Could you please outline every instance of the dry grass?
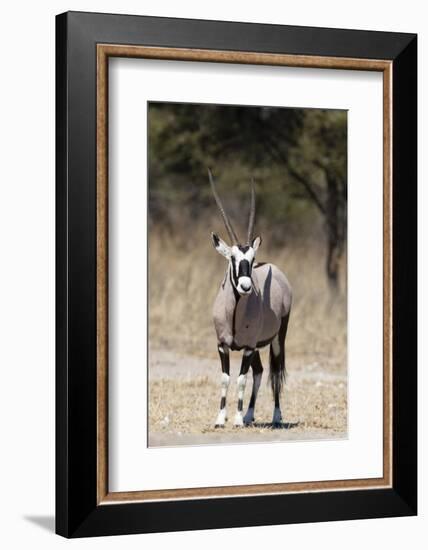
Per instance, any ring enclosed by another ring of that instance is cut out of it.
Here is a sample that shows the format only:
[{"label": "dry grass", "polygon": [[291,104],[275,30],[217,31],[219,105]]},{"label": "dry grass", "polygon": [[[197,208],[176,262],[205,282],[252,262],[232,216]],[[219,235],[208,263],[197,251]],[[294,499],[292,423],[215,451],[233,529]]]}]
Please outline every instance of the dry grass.
[{"label": "dry grass", "polygon": [[[160,230],[151,230],[149,245],[149,297],[150,301],[149,324],[150,343],[152,347],[205,356],[216,356],[216,342],[211,313],[214,300],[226,268],[226,262],[213,248],[207,226],[193,226],[190,235],[183,231],[180,235],[163,234]],[[341,284],[342,291],[333,299],[327,285],[324,268],[324,248],[321,242],[279,249],[269,248],[269,239],[265,237],[257,257],[257,261],[270,261],[282,269],[287,276],[293,288],[293,304],[287,339],[288,354],[308,355],[315,360],[320,354],[328,357],[343,366],[346,353],[346,299],[343,280]]]},{"label": "dry grass", "polygon": [[[155,351],[153,368],[150,374],[149,426],[151,445],[157,444],[160,435],[165,435],[162,440],[170,444],[179,444],[184,435],[206,434],[205,441],[209,442],[215,431],[213,426],[219,403],[219,384],[220,374],[216,360],[182,356],[169,352]],[[284,430],[277,431],[277,439],[310,438],[323,436],[344,436],[346,432],[347,414],[347,394],[346,373],[333,367],[330,373],[318,363],[308,365],[293,361],[289,374],[282,401],[283,405]],[[237,405],[237,398],[233,382],[229,390],[228,401],[229,421],[221,434],[225,441],[253,439],[256,434],[260,434],[259,441],[269,437],[273,408],[271,391],[268,384],[262,383],[257,401],[255,425],[242,430],[238,437],[232,421]],[[235,356],[231,374],[235,379],[239,368],[239,357]],[[246,388],[245,402],[248,403],[251,389],[250,376]],[[267,372],[263,375],[267,381]]]},{"label": "dry grass", "polygon": [[[149,430],[151,434],[206,434],[208,442],[219,404],[219,384],[220,368],[217,356],[215,334],[211,316],[212,306],[226,267],[226,261],[216,253],[211,244],[208,226],[191,224],[178,235],[172,236],[152,228],[149,243],[149,329],[150,347]],[[269,238],[264,234],[264,241],[258,255],[258,261],[272,261],[285,272],[293,288],[293,304],[286,344],[288,379],[284,396],[283,417],[290,424],[287,438],[294,433],[324,431],[330,434],[345,434],[347,421],[346,334],[346,291],[344,281],[340,282],[342,291],[333,298],[327,286],[324,270],[324,251],[322,243],[301,244],[277,249],[269,247]],[[272,396],[267,385],[262,383],[257,408],[257,419],[262,422],[270,422],[272,414]],[[236,398],[233,382],[229,391],[229,418],[233,419]],[[233,356],[232,376],[236,377],[239,366],[238,353]],[[263,434],[268,428],[260,425],[244,431]],[[252,387],[249,379],[246,400]],[[263,362],[267,373],[268,362],[266,357]]]}]

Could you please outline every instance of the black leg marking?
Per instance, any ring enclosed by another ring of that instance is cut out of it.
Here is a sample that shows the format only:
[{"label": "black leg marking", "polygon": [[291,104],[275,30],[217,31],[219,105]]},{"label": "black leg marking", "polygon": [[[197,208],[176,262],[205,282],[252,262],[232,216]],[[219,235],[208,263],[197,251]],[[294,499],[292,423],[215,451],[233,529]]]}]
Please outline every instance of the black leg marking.
[{"label": "black leg marking", "polygon": [[255,351],[251,364],[252,369],[253,373],[253,387],[249,405],[249,409],[250,408],[254,409],[258,388],[256,389],[254,382],[254,378],[258,375],[262,376],[261,375],[263,372],[263,367],[261,362],[260,355],[259,351]]},{"label": "black leg marking", "polygon": [[237,414],[236,418],[235,425],[242,425],[243,421],[242,420],[243,400],[244,392],[245,388],[246,376],[250,367],[254,354],[254,349],[245,348],[243,353],[241,365],[240,372],[238,379],[238,401]]},{"label": "black leg marking", "polygon": [[263,371],[263,367],[261,361],[259,352],[255,350],[252,360],[251,365],[253,373],[253,384],[252,391],[248,408],[243,420],[245,425],[251,425],[254,421],[254,413],[257,396],[261,381]]},{"label": "black leg marking", "polygon": [[255,349],[245,348],[244,351],[241,363],[240,374],[241,375],[243,374],[246,375],[251,365],[253,357],[255,353]]},{"label": "black leg marking", "polygon": [[229,349],[227,346],[220,344],[218,347],[219,356],[220,356],[222,372],[227,374],[228,376],[230,372],[230,364]]}]

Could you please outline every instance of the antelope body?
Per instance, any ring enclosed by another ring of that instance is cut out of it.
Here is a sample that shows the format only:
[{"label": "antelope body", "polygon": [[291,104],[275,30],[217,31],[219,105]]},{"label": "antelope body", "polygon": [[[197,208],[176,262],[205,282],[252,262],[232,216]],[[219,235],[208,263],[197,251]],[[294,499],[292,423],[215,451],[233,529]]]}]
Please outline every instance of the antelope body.
[{"label": "antelope body", "polygon": [[[255,219],[255,199],[254,186],[251,184],[251,204],[246,245],[240,244],[218,195],[212,175],[209,170],[209,177],[213,193],[233,246],[228,245],[213,232],[212,239],[215,249],[228,260],[228,266],[214,303],[213,317],[222,369],[220,410],[215,423],[216,427],[223,427],[227,419],[226,410],[226,400],[230,379],[230,368],[229,351],[243,351],[240,373],[237,380],[238,398],[238,406],[234,421],[235,426],[250,425],[254,420],[254,412],[257,395],[261,380],[263,369],[258,349],[270,345],[270,374],[271,386],[274,398],[273,427],[281,426],[280,394],[285,376],[285,341],[292,300],[291,288],[286,276],[272,263],[255,263],[255,255],[261,243],[261,237],[252,238]],[[253,374],[253,388],[247,412],[243,417],[243,399],[248,371],[251,366]]]}]

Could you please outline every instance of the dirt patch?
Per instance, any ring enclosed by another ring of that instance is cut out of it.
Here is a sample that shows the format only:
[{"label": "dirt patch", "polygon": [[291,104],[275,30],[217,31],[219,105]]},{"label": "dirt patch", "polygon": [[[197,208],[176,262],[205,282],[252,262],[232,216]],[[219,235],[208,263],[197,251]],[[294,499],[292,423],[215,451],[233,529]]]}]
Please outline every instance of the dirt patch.
[{"label": "dirt patch", "polygon": [[[149,446],[168,446],[281,441],[347,438],[347,378],[345,369],[327,358],[319,357],[317,362],[308,362],[304,355],[288,361],[287,368],[288,376],[282,400],[283,425],[278,429],[272,429],[271,425],[273,406],[272,394],[268,385],[267,352],[262,352],[262,360],[265,368],[257,402],[254,426],[243,428],[233,428],[233,418],[237,404],[235,384],[240,362],[240,353],[232,354],[231,369],[231,381],[227,404],[229,420],[223,429],[215,429],[214,424],[220,402],[220,362],[215,358],[176,354],[167,350],[151,349],[149,361]],[[249,400],[252,382],[249,374],[243,409]]]}]

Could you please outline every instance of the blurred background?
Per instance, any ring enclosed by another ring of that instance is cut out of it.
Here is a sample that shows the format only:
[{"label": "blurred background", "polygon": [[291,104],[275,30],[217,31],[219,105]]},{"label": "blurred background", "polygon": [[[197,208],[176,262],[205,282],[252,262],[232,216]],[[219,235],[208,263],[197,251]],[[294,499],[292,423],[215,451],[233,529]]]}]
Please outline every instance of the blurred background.
[{"label": "blurred background", "polygon": [[[256,233],[264,238],[256,260],[275,263],[285,272],[292,286],[294,299],[286,345],[290,368],[307,374],[314,369],[324,373],[339,372],[343,378],[346,374],[346,279],[347,145],[347,112],[342,110],[302,109],[196,104],[150,103],[148,114],[149,149],[149,279],[150,401],[151,430],[168,432],[173,425],[160,396],[168,389],[160,381],[174,378],[172,391],[187,377],[183,391],[194,381],[192,360],[200,366],[203,358],[213,361],[217,354],[215,333],[212,321],[212,306],[226,267],[226,261],[216,253],[211,243],[210,232],[214,231],[227,241],[227,235],[210,189],[206,168],[211,167],[225,207],[239,236],[245,239],[249,208],[249,180],[254,177],[256,192]],[[343,430],[346,423],[346,390],[340,400],[343,409],[340,420],[335,415],[336,429]],[[211,383],[210,371],[218,378],[221,366],[214,364],[205,371],[201,366],[198,375],[209,377],[201,386]],[[181,430],[188,431],[190,419],[181,423]],[[217,411],[213,404],[212,418]],[[177,360],[179,353],[186,359]],[[216,402],[218,387],[214,391]]]}]

